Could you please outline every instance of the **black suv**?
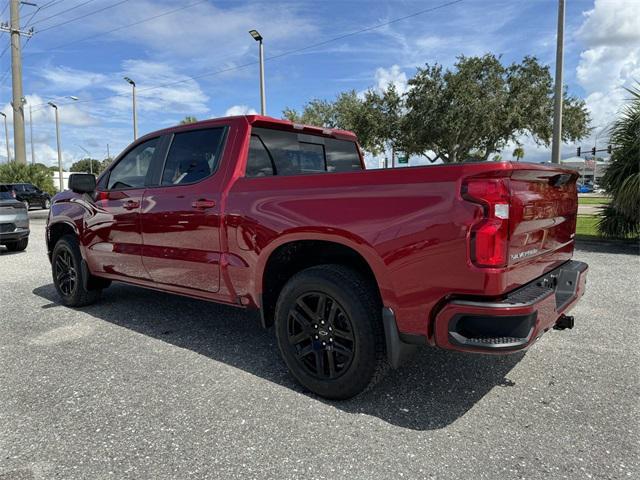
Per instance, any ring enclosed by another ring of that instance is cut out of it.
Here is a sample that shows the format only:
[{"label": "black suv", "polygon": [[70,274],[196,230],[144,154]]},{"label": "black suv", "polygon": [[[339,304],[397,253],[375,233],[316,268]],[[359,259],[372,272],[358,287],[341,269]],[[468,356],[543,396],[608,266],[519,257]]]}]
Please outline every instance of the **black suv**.
[{"label": "black suv", "polygon": [[12,197],[20,201],[28,208],[37,206],[46,209],[50,208],[51,196],[47,193],[42,191],[35,186],[29,183],[14,183],[12,184],[0,184],[0,191],[4,191],[9,192]]}]

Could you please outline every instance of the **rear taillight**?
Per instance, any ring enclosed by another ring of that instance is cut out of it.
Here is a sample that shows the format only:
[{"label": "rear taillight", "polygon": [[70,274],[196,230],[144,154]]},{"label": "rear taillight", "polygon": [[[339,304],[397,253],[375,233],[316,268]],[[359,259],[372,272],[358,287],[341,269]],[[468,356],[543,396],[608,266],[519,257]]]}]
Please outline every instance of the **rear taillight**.
[{"label": "rear taillight", "polygon": [[483,206],[483,217],[471,227],[469,248],[471,261],[476,265],[482,267],[503,267],[507,265],[508,255],[510,197],[508,179],[478,178],[467,179],[462,188],[462,195],[466,200]]},{"label": "rear taillight", "polygon": [[10,190],[10,193],[13,198],[16,198],[16,194],[15,190]]}]

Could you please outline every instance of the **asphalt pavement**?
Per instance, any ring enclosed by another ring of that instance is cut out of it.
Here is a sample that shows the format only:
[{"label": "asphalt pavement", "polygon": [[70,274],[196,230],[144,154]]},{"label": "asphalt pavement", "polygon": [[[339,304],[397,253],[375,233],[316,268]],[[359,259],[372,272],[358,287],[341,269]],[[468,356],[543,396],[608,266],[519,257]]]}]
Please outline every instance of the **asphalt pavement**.
[{"label": "asphalt pavement", "polygon": [[373,390],[346,402],[329,402],[307,393],[292,380],[278,354],[272,331],[261,331],[252,316],[231,308],[119,284],[107,289],[99,303],[77,311],[58,304],[44,247],[44,211],[32,211],[32,236],[26,253],[12,253],[0,248],[0,479],[181,479],[185,478],[336,479],[436,478],[441,479],[640,479],[640,335],[637,325],[640,314],[640,256],[628,249],[605,251],[592,245],[576,252],[576,258],[590,263],[587,294],[573,311],[577,324],[573,330],[547,333],[528,353],[508,356],[477,356],[423,349],[410,364],[390,374]]}]

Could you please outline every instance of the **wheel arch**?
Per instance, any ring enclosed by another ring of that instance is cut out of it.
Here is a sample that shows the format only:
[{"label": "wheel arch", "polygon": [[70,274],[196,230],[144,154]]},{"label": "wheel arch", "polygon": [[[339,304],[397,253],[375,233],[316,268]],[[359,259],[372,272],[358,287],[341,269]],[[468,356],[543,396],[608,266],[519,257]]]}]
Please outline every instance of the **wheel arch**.
[{"label": "wheel arch", "polygon": [[309,267],[324,264],[339,264],[351,267],[369,281],[380,303],[380,308],[389,304],[395,304],[395,299],[383,261],[371,246],[353,241],[345,237],[305,232],[298,232],[294,234],[281,237],[262,252],[256,269],[257,275],[255,283],[261,314],[262,325],[267,328],[273,324],[275,307],[279,294],[286,283],[293,275]]},{"label": "wheel arch", "polygon": [[49,258],[51,259],[51,254],[55,245],[59,239],[68,234],[74,235],[79,238],[79,231],[77,226],[72,222],[65,220],[60,220],[49,224],[47,227],[47,234],[46,239]]}]

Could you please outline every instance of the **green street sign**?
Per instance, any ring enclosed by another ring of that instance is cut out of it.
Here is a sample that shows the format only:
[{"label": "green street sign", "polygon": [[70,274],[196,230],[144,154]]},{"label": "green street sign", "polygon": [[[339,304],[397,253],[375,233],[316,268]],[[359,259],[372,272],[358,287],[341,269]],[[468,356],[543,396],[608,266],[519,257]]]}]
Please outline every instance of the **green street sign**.
[{"label": "green street sign", "polygon": [[399,156],[398,159],[398,164],[408,164],[409,162],[408,156]]}]

